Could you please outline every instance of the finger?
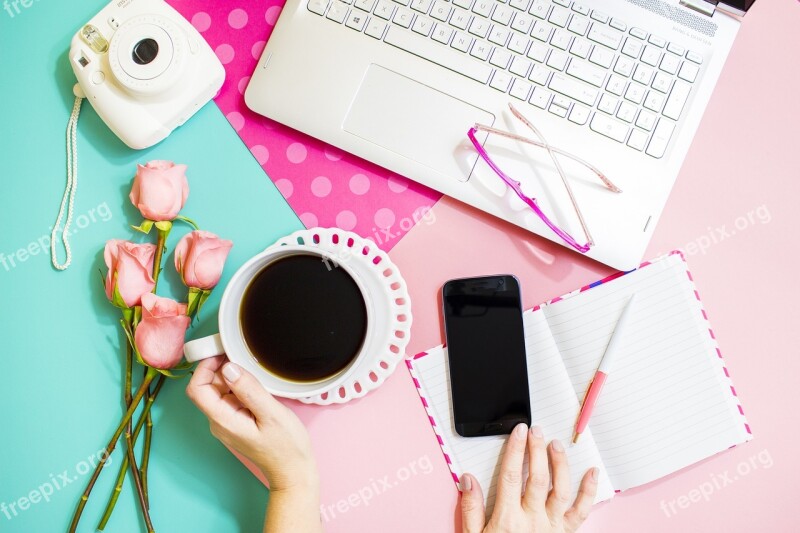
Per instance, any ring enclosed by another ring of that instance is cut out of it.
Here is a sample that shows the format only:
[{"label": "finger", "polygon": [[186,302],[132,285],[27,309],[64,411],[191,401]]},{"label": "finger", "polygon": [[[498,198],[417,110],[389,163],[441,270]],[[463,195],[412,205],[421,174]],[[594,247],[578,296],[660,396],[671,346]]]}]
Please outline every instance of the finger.
[{"label": "finger", "polygon": [[504,455],[501,464],[498,483],[496,504],[499,509],[519,509],[522,492],[522,472],[526,442],[528,438],[527,426],[519,423],[514,429],[507,441]]},{"label": "finger", "polygon": [[547,498],[546,505],[549,516],[554,519],[563,517],[569,506],[571,491],[568,462],[566,454],[562,444],[557,440],[553,440],[548,448],[548,452],[552,481],[552,488]]},{"label": "finger", "polygon": [[222,369],[222,373],[233,393],[243,406],[250,410],[257,420],[264,421],[270,419],[275,413],[283,407],[270,393],[266,391],[260,383],[253,375],[234,363],[228,362]]},{"label": "finger", "polygon": [[544,512],[550,483],[546,446],[543,433],[539,426],[535,426],[531,428],[530,435],[528,439],[529,467],[528,478],[526,486],[525,494],[523,498],[523,505],[530,510],[538,512]]},{"label": "finger", "polygon": [[581,482],[579,490],[573,505],[569,508],[564,517],[566,530],[568,532],[573,532],[577,530],[586,519],[588,517],[596,495],[598,483],[599,472],[597,467],[592,467],[584,476]]},{"label": "finger", "polygon": [[217,406],[222,395],[219,389],[215,385],[216,372],[225,360],[225,356],[218,356],[201,361],[197,366],[187,386],[186,392],[188,396],[197,407],[209,418],[214,418],[216,413]]},{"label": "finger", "polygon": [[485,517],[484,498],[481,487],[476,478],[468,474],[464,474],[461,478],[461,486],[462,490],[461,495],[462,527],[464,533],[479,533],[483,531],[485,524]]}]

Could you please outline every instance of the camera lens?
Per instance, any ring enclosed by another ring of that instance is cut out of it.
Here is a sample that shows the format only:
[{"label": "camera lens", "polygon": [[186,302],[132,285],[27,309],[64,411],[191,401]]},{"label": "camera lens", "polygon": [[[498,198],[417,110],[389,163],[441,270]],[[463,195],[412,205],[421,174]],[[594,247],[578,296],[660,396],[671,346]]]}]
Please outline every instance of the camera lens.
[{"label": "camera lens", "polygon": [[135,63],[139,65],[146,65],[152,62],[156,57],[159,50],[158,43],[153,39],[149,38],[145,38],[135,44],[132,51],[132,58]]}]

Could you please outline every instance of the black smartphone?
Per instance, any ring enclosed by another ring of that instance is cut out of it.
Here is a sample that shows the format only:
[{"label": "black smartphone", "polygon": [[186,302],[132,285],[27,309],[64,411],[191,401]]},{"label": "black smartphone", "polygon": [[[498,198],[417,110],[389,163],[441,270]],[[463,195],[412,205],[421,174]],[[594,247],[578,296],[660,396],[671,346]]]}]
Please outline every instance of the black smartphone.
[{"label": "black smartphone", "polygon": [[466,437],[508,434],[519,423],[531,424],[531,415],[526,353],[519,281],[511,274],[451,280],[443,286],[443,304],[455,429],[459,435]]}]

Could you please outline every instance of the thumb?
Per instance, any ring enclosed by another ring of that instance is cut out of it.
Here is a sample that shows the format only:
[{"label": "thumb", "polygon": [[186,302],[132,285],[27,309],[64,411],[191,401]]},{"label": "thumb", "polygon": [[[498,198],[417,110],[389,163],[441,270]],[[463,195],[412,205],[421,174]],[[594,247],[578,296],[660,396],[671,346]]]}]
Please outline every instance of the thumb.
[{"label": "thumb", "polygon": [[257,379],[250,373],[238,365],[232,362],[229,362],[222,367],[222,375],[233,393],[243,406],[247,408],[257,419],[262,421],[274,416],[276,410],[281,404],[267,391],[263,387]]},{"label": "thumb", "polygon": [[462,523],[463,533],[479,533],[483,531],[485,524],[485,520],[484,497],[480,486],[477,480],[471,474],[464,474],[461,479],[461,486],[462,490],[461,497]]}]

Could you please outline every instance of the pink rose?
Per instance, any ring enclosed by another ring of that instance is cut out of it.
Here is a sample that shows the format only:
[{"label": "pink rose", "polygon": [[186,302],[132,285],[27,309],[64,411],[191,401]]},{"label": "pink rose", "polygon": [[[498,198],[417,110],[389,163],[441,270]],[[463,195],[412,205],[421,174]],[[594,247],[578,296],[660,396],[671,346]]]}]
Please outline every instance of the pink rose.
[{"label": "pink rose", "polygon": [[186,315],[187,306],[168,298],[163,298],[151,293],[142,295],[142,319],[136,328],[134,338],[137,349],[142,358],[149,366],[159,369],[170,369],[177,365],[182,359],[185,339],[185,333],[190,324],[190,318]]},{"label": "pink rose", "polygon": [[106,243],[104,257],[108,272],[105,284],[106,294],[110,301],[114,302],[114,292],[116,288],[126,307],[133,307],[140,304],[142,295],[151,292],[155,285],[152,275],[156,246],[152,244],[138,244],[127,241],[112,239]]},{"label": "pink rose", "polygon": [[174,220],[184,205],[189,193],[188,181],[185,175],[186,165],[181,164],[177,165],[170,161],[156,160],[148,162],[145,166],[137,165],[137,170],[129,197],[134,206],[138,208],[146,219],[156,221],[169,221]]},{"label": "pink rose", "polygon": [[206,231],[196,230],[184,236],[177,245],[175,251],[175,266],[187,286],[206,290],[210,290],[217,285],[220,279],[226,259],[233,245],[231,241],[221,239],[212,233]]}]

